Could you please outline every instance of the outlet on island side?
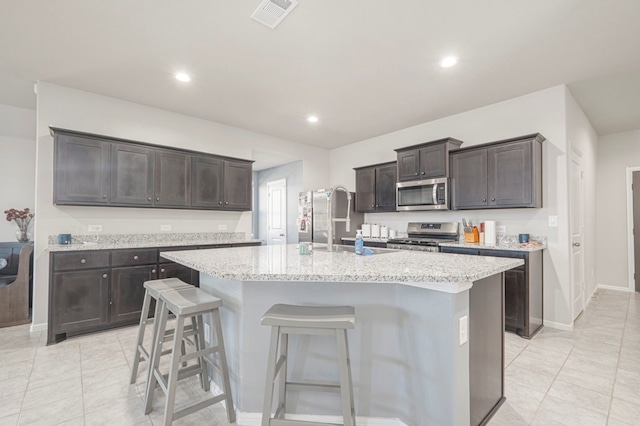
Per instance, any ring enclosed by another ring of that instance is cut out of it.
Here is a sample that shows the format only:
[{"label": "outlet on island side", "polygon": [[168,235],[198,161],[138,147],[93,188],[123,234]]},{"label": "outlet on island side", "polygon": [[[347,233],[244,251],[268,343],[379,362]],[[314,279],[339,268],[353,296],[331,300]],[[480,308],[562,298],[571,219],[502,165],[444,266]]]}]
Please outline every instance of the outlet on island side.
[{"label": "outlet on island side", "polygon": [[163,232],[171,231],[172,230],[172,226],[169,224],[163,224],[165,225],[160,225],[160,230]]},{"label": "outlet on island side", "polygon": [[468,341],[468,316],[464,316],[459,319],[459,345],[461,346]]},{"label": "outlet on island side", "polygon": [[208,323],[204,323],[204,335],[205,343],[210,344],[210,326]]}]

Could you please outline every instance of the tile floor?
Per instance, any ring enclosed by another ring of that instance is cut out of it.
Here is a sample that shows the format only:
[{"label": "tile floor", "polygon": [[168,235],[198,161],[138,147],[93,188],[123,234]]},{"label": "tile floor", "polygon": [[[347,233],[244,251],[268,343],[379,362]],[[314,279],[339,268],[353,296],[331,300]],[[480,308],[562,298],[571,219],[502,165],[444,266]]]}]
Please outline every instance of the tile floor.
[{"label": "tile floor", "polygon": [[[640,425],[640,294],[603,291],[596,294],[571,333],[546,328],[529,342],[510,333],[506,334],[506,402],[490,422],[490,426],[545,425]],[[28,326],[0,329],[0,425],[161,425],[163,402],[157,397],[151,416],[143,415],[142,398],[145,368],[140,369],[138,386],[129,386],[129,374],[136,329],[131,327],[71,339],[56,345],[45,347],[45,333],[29,333]],[[176,421],[174,425],[228,425],[223,407],[218,405]],[[177,405],[203,396],[194,377],[192,381],[181,383]]]}]

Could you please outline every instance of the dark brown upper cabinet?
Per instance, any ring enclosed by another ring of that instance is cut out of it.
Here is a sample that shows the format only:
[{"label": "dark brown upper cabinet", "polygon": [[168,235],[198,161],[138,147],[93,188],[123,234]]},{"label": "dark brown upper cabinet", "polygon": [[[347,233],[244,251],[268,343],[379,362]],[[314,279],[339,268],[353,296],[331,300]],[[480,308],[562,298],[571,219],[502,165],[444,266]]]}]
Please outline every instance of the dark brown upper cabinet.
[{"label": "dark brown upper cabinet", "polygon": [[451,153],[450,157],[452,178],[452,209],[459,209],[542,207],[542,143],[545,139],[541,134],[534,134],[459,150]]},{"label": "dark brown upper cabinet", "polygon": [[51,127],[51,132],[54,137],[55,147],[54,171],[55,175],[54,204],[63,205],[91,205],[195,209],[226,209],[239,211],[252,210],[252,161],[217,156],[193,151],[175,149],[120,139],[61,129]]},{"label": "dark brown upper cabinet", "polygon": [[149,206],[154,204],[154,169],[155,161],[154,150],[151,148],[129,144],[114,143],[112,146],[111,195],[110,200],[111,204],[127,205],[145,205]]},{"label": "dark brown upper cabinet", "polygon": [[397,152],[397,177],[399,182],[436,178],[437,177],[449,177],[449,151],[458,149],[463,142],[453,138],[445,138],[421,144],[394,150]]},{"label": "dark brown upper cabinet", "polygon": [[90,138],[64,134],[58,136],[55,145],[54,166],[54,204],[71,205],[77,204],[90,205],[107,205],[109,201],[110,161],[110,153],[111,143],[97,138]]},{"label": "dark brown upper cabinet", "polygon": [[378,212],[385,212],[396,211],[396,192],[397,170],[396,162],[391,162],[357,168],[354,169],[356,173],[356,211],[365,213]]}]

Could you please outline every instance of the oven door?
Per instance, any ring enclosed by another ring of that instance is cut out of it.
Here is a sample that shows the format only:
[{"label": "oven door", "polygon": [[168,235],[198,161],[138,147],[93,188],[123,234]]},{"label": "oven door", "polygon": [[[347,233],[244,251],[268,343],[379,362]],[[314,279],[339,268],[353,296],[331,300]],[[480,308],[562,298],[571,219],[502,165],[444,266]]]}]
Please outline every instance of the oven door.
[{"label": "oven door", "polygon": [[407,182],[397,182],[397,193],[396,202],[398,211],[417,210],[447,210],[449,204],[447,178],[440,178]]}]

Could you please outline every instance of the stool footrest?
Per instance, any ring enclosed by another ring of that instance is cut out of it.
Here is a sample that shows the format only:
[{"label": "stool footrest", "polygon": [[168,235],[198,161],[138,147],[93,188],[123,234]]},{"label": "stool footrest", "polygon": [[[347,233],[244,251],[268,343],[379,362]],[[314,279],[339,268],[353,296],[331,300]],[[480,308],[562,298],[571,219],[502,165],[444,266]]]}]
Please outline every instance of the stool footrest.
[{"label": "stool footrest", "polygon": [[343,426],[343,423],[335,423],[317,422],[307,421],[288,419],[275,419],[271,418],[270,421],[270,426]]},{"label": "stool footrest", "polygon": [[290,382],[286,382],[286,386],[287,390],[296,391],[303,391],[326,392],[335,392],[339,393],[341,389],[339,385],[326,384],[312,383]]},{"label": "stool footrest", "polygon": [[[201,372],[201,367],[197,365],[193,365],[188,367],[180,369],[178,372],[178,380],[182,380],[182,379],[197,375]],[[154,374],[160,386],[166,395],[167,390],[168,374],[161,374],[159,370],[155,370]]]},{"label": "stool footrest", "polygon": [[185,416],[217,403],[225,400],[226,395],[224,393],[202,401],[190,406],[184,408],[174,413],[173,418],[174,421],[179,419]]},{"label": "stool footrest", "polygon": [[202,350],[189,353],[180,357],[180,361],[187,361],[200,357],[209,355],[215,353],[219,351],[219,347],[217,346],[213,346],[215,347],[207,348]]}]

